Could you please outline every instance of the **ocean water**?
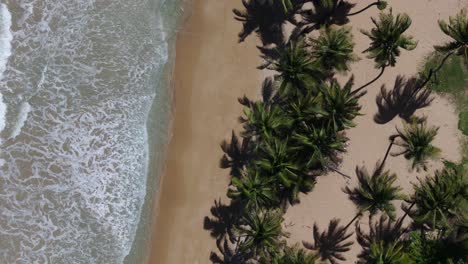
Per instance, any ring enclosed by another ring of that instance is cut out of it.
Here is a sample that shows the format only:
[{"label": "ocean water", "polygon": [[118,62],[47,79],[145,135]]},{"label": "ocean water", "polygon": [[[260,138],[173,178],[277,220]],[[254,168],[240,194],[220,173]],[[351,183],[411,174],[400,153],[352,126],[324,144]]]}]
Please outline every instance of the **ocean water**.
[{"label": "ocean water", "polygon": [[137,234],[148,230],[149,221],[147,216],[157,184],[155,164],[148,160],[162,160],[170,115],[170,78],[174,36],[181,16],[180,1],[171,0],[5,0],[0,6],[0,263],[123,263],[133,248],[144,247]]}]

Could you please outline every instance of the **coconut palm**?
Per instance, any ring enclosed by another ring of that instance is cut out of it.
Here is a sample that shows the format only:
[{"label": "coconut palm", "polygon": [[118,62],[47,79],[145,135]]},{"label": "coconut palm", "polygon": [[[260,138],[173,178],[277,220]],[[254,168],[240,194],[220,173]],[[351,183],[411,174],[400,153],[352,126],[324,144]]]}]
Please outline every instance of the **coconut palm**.
[{"label": "coconut palm", "polygon": [[312,94],[312,92],[309,92],[299,97],[291,97],[285,101],[283,106],[287,114],[294,122],[292,127],[296,127],[303,123],[309,124],[317,122],[320,116],[322,116],[326,114],[322,108],[323,101],[321,94],[317,95]]},{"label": "coconut palm", "polygon": [[467,182],[463,178],[464,172],[462,166],[456,166],[452,163],[446,162],[445,170],[437,171],[433,177],[429,177],[423,180],[419,179],[419,184],[414,184],[414,193],[409,201],[415,204],[415,209],[409,211],[408,214],[416,223],[423,224],[434,230],[439,229],[443,230],[449,228],[450,224],[450,220],[462,214],[461,211],[462,209],[461,204],[466,202],[468,198],[467,194],[468,186]]},{"label": "coconut palm", "polygon": [[365,167],[356,167],[356,173],[359,183],[357,187],[351,188],[347,186],[342,190],[349,195],[349,199],[355,204],[358,210],[358,214],[356,216],[346,227],[347,227],[358,217],[364,212],[368,211],[371,216],[376,214],[379,211],[389,216],[392,221],[395,217],[395,208],[391,201],[396,200],[400,200],[406,197],[401,193],[402,189],[394,184],[397,178],[396,174],[392,174],[388,171],[383,172],[380,168],[379,164],[372,174],[370,175]]},{"label": "coconut palm", "polygon": [[330,263],[335,264],[339,262],[339,260],[343,261],[347,259],[343,255],[343,253],[349,251],[350,246],[354,243],[346,240],[353,234],[351,233],[346,234],[346,228],[339,225],[339,219],[334,219],[330,221],[327,230],[320,233],[317,225],[315,223],[313,229],[314,244],[304,241],[303,240],[303,244],[305,248],[315,251],[317,256],[323,261],[328,260]]},{"label": "coconut palm", "polygon": [[280,255],[276,257],[272,260],[267,262],[260,262],[263,264],[315,264],[315,256],[306,252],[304,249],[299,248],[298,244],[293,246],[294,247],[286,247]]},{"label": "coconut palm", "polygon": [[413,40],[413,38],[404,34],[405,32],[410,26],[412,22],[410,17],[405,13],[394,16],[392,10],[388,13],[381,12],[378,22],[374,18],[370,18],[375,26],[371,31],[361,30],[362,33],[371,39],[370,47],[363,52],[368,53],[367,57],[374,60],[376,64],[376,68],[380,68],[380,72],[377,77],[354,91],[356,93],[378,80],[383,74],[386,68],[390,66],[393,67],[396,63],[396,59],[401,53],[400,49],[411,50],[415,49],[417,45],[417,41]]},{"label": "coconut palm", "polygon": [[419,168],[427,169],[427,160],[439,157],[440,149],[432,145],[432,142],[437,134],[438,128],[434,127],[427,127],[426,122],[418,123],[414,121],[409,124],[404,125],[403,132],[397,128],[398,136],[398,140],[395,141],[395,144],[403,148],[403,150],[399,152],[390,154],[393,156],[403,155],[407,159],[412,160],[412,168],[421,169]]},{"label": "coconut palm", "polygon": [[232,130],[231,141],[229,144],[225,139],[221,144],[221,148],[224,153],[220,161],[220,168],[231,168],[230,174],[235,177],[239,177],[244,167],[249,161],[251,157],[253,147],[251,143],[251,137],[243,137],[241,143],[236,134]]},{"label": "coconut palm", "polygon": [[358,101],[361,94],[351,94],[351,88],[354,82],[354,78],[352,76],[347,83],[342,88],[336,80],[332,80],[329,84],[325,84],[320,87],[323,94],[323,99],[324,103],[322,108],[324,112],[323,117],[329,125],[335,129],[336,132],[347,128],[354,127],[353,119],[360,114],[359,112],[361,108]]},{"label": "coconut palm", "polygon": [[387,216],[382,215],[379,220],[374,223],[369,223],[369,231],[367,232],[364,231],[359,224],[356,224],[356,239],[361,246],[362,250],[358,257],[365,262],[367,257],[371,255],[372,246],[374,243],[378,243],[383,242],[384,245],[390,245],[391,243],[400,241],[400,238],[404,231],[401,229],[402,225],[402,221],[393,222]]},{"label": "coconut palm", "polygon": [[468,61],[468,13],[467,9],[463,9],[454,17],[449,17],[449,23],[439,19],[439,26],[442,31],[452,39],[451,41],[445,44],[440,46],[435,46],[436,50],[447,54],[447,56],[454,54],[461,56],[464,56],[466,64]]},{"label": "coconut palm", "polygon": [[275,138],[275,139],[263,143],[258,152],[258,160],[254,162],[263,174],[269,175],[276,180],[278,190],[281,190],[284,196],[289,199],[290,203],[294,203],[298,202],[298,192],[309,192],[315,184],[314,178],[308,175],[306,171],[297,163],[297,159],[291,149],[288,143],[288,140],[280,140]]},{"label": "coconut palm", "polygon": [[342,133],[334,131],[334,130],[328,127],[323,127],[317,128],[312,125],[308,125],[303,122],[298,130],[294,133],[292,137],[295,141],[296,146],[294,149],[298,150],[300,154],[306,161],[306,167],[310,170],[317,169],[317,165],[321,169],[325,167],[329,164],[338,163],[337,153],[345,151],[345,146],[347,139]]},{"label": "coconut palm", "polygon": [[326,71],[330,71],[335,70],[339,72],[344,72],[349,70],[349,64],[356,60],[356,56],[352,53],[355,45],[352,40],[351,28],[347,27],[343,27],[337,28],[331,27],[329,28],[322,28],[320,36],[315,39],[311,38],[312,48],[312,56],[317,59]]},{"label": "coconut palm", "polygon": [[395,241],[388,243],[383,242],[385,241],[375,241],[370,245],[369,255],[362,258],[356,263],[363,264],[406,264],[411,263],[408,257],[403,249],[403,244]]},{"label": "coconut palm", "polygon": [[239,236],[239,250],[245,254],[252,253],[258,256],[270,256],[278,253],[280,248],[282,238],[287,235],[282,230],[281,226],[283,221],[282,213],[278,211],[259,211],[255,212],[246,213],[243,218],[243,224],[236,228]]},{"label": "coconut palm", "polygon": [[244,137],[251,137],[267,139],[282,133],[282,131],[288,129],[292,123],[292,120],[283,114],[281,109],[276,105],[272,105],[267,103],[261,102],[255,102],[249,107],[244,107],[244,114],[246,116],[239,119],[242,124],[243,122],[244,131],[240,134]]},{"label": "coconut palm", "polygon": [[267,208],[278,204],[277,194],[274,188],[275,178],[269,177],[261,176],[259,172],[253,169],[247,169],[241,178],[232,178],[232,184],[227,193],[228,197],[245,206],[245,208],[252,209],[263,208]]},{"label": "coconut palm", "polygon": [[270,61],[270,66],[267,68],[278,72],[277,78],[281,79],[281,84],[278,89],[279,95],[284,96],[291,95],[295,96],[299,94],[299,92],[305,92],[312,89],[323,79],[324,75],[323,71],[320,67],[319,63],[313,60],[312,59],[310,52],[305,45],[305,41],[301,39],[295,42],[291,42],[287,45],[285,47],[277,48],[276,51],[278,55],[276,59]]}]

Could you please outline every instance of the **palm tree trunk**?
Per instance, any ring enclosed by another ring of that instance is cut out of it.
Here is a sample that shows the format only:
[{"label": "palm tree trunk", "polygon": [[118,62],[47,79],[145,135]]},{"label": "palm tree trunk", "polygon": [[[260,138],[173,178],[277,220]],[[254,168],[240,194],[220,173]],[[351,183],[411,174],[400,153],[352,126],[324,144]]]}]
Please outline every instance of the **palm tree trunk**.
[{"label": "palm tree trunk", "polygon": [[356,213],[356,215],[344,228],[342,232],[345,232],[350,225],[357,219],[359,218],[359,217],[362,213],[362,211],[360,211],[360,213],[359,211],[357,215]]},{"label": "palm tree trunk", "polygon": [[398,135],[394,135],[390,137],[390,143],[387,149],[383,160],[381,164],[378,169],[379,173],[383,168],[385,163],[389,155],[391,149],[394,144],[395,139],[400,136]]},{"label": "palm tree trunk", "polygon": [[427,85],[427,84],[431,79],[433,75],[437,74],[437,73],[443,66],[449,57],[454,54],[454,52],[450,52],[445,56],[437,68],[433,69],[432,67],[429,71],[429,74],[427,78],[423,81],[424,82],[414,89],[409,98],[411,98],[419,91],[424,87]]},{"label": "palm tree trunk", "polygon": [[346,178],[351,179],[351,177],[338,170],[331,167],[327,166],[327,168],[337,173]]},{"label": "palm tree trunk", "polygon": [[382,66],[384,67],[381,67],[381,70],[377,77],[376,77],[372,80],[364,85],[355,90],[351,92],[351,95],[357,94],[358,93],[363,89],[370,85],[379,79],[383,74],[385,70],[386,66]]},{"label": "palm tree trunk", "polygon": [[356,15],[361,13],[365,11],[375,5],[377,5],[381,2],[379,1],[372,3],[367,6],[364,8],[356,12],[352,13],[350,13],[346,15],[347,17]]}]

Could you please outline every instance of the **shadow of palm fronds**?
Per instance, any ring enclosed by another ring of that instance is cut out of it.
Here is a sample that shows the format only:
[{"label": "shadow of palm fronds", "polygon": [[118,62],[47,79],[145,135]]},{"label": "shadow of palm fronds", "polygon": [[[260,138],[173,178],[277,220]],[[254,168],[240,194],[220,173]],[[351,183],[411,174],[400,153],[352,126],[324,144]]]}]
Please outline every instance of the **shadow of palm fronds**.
[{"label": "shadow of palm fronds", "polygon": [[316,255],[320,257],[322,261],[328,260],[330,263],[335,264],[340,261],[345,261],[346,259],[343,255],[343,253],[349,251],[350,247],[353,243],[352,241],[346,241],[353,233],[346,234],[346,228],[342,226],[339,226],[339,219],[334,219],[330,221],[327,230],[320,233],[318,227],[315,223],[313,229],[314,244],[304,241],[303,242],[304,247],[308,249],[316,252]]},{"label": "shadow of palm fronds", "polygon": [[218,241],[224,239],[228,239],[232,243],[236,242],[235,241],[234,227],[239,221],[241,213],[240,205],[236,204],[224,204],[219,200],[215,200],[213,205],[210,210],[212,217],[205,216],[203,225],[204,229],[210,231],[210,235]]},{"label": "shadow of palm fronds", "polygon": [[248,137],[244,138],[244,136],[241,141],[233,130],[229,144],[226,140],[223,140],[220,146],[224,153],[220,161],[220,167],[224,169],[230,168],[230,175],[234,177],[240,177],[241,172],[250,159],[252,154],[252,148],[251,139]]},{"label": "shadow of palm fronds", "polygon": [[258,34],[261,40],[264,45],[273,44],[281,44],[284,40],[283,25],[288,21],[296,25],[298,22],[295,17],[297,12],[301,9],[305,1],[305,0],[291,0],[292,6],[287,12],[280,1],[272,1],[246,0],[242,0],[245,10],[234,9],[233,12],[235,16],[235,19],[243,23],[243,28],[239,35],[239,42],[243,42],[246,38],[254,32]]},{"label": "shadow of palm fronds", "polygon": [[419,78],[413,77],[407,80],[402,76],[398,75],[395,81],[394,87],[391,91],[386,89],[385,85],[382,86],[380,93],[376,98],[376,102],[378,107],[378,111],[374,116],[374,121],[379,124],[384,124],[389,122],[398,116],[408,122],[410,122],[413,115],[418,109],[426,107],[430,105],[434,98],[431,95],[431,91],[425,88],[419,89]]},{"label": "shadow of palm fronds", "polygon": [[246,264],[251,257],[251,256],[241,253],[238,248],[236,243],[231,243],[225,239],[219,239],[216,243],[219,253],[211,252],[210,255],[210,261],[214,264]]},{"label": "shadow of palm fronds", "polygon": [[402,227],[402,221],[398,221],[394,222],[386,216],[382,215],[379,220],[374,223],[370,223],[369,227],[369,231],[370,232],[366,233],[362,230],[360,225],[356,222],[356,238],[362,249],[361,253],[357,256],[361,259],[363,259],[370,255],[371,247],[372,244],[381,241],[386,245],[394,242],[399,240],[401,236],[404,232],[401,227]]}]

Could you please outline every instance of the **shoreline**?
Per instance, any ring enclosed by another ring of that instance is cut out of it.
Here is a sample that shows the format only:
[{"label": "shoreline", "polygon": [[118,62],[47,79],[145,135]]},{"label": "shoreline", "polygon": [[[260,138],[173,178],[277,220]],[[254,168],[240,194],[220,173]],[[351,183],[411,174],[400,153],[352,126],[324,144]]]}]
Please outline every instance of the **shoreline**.
[{"label": "shoreline", "polygon": [[[256,46],[256,38],[251,38],[238,45],[237,34],[242,26],[233,20],[232,9],[242,7],[240,1],[224,1],[208,0],[212,3],[200,0],[193,0],[190,5],[184,4],[185,13],[181,29],[176,38],[174,77],[171,81],[173,104],[171,110],[172,115],[170,137],[165,153],[165,160],[157,191],[153,199],[152,213],[151,242],[145,263],[206,263],[211,251],[216,251],[216,245],[209,232],[203,229],[204,217],[210,215],[210,208],[213,204],[213,200],[224,197],[228,179],[227,173],[218,167],[222,153],[219,144],[230,135],[232,124],[235,123],[242,110],[242,106],[238,104],[237,98],[242,96],[242,86],[249,97],[258,97],[260,84],[263,79],[262,72],[255,69],[260,63]],[[236,82],[231,81],[233,73],[249,77]],[[204,156],[208,161],[201,161],[197,164],[187,164]],[[213,42],[217,43],[218,50],[213,50]],[[183,168],[190,168],[190,171],[178,171]],[[183,254],[176,252],[175,248],[182,250]],[[213,122],[222,124],[210,126]],[[186,6],[191,6],[189,11]],[[208,170],[212,172],[202,173]]]}]

